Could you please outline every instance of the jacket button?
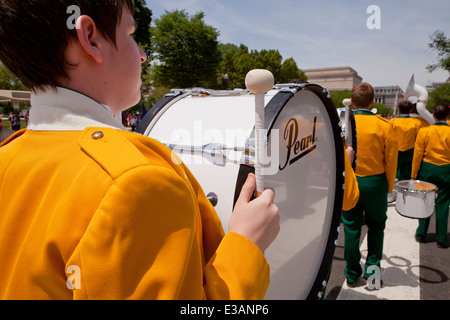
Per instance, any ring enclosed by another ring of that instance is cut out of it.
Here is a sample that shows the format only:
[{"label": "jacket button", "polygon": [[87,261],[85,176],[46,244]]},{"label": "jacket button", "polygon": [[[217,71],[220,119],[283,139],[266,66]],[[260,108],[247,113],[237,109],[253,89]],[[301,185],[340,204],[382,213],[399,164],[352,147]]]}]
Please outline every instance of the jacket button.
[{"label": "jacket button", "polygon": [[97,131],[92,134],[92,138],[96,140],[101,139],[104,135],[102,131]]}]

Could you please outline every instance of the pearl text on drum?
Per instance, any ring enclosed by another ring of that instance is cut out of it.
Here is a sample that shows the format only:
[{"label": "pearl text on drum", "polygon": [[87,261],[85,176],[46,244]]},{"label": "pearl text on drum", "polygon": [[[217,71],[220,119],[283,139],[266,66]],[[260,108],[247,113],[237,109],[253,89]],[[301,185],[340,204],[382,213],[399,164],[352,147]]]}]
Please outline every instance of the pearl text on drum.
[{"label": "pearl text on drum", "polygon": [[290,165],[297,161],[312,151],[316,149],[316,139],[315,135],[316,131],[316,125],[317,117],[314,117],[312,132],[311,134],[303,136],[302,138],[299,138],[299,126],[298,121],[294,118],[290,119],[286,125],[284,132],[284,139],[288,143],[286,144],[287,152],[286,161],[284,165],[279,167],[279,170],[283,170],[288,164]]}]

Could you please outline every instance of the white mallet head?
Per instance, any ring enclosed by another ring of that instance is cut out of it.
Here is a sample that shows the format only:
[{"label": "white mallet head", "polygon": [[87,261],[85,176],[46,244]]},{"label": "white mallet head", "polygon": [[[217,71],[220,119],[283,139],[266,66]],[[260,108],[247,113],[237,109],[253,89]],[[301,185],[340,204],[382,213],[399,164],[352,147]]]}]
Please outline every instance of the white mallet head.
[{"label": "white mallet head", "polygon": [[347,98],[342,101],[342,102],[345,107],[349,107],[351,104],[351,99]]},{"label": "white mallet head", "polygon": [[263,69],[255,69],[248,72],[245,79],[245,83],[247,88],[251,91],[257,93],[264,93],[272,89],[274,85],[274,79],[273,75],[270,71]]}]

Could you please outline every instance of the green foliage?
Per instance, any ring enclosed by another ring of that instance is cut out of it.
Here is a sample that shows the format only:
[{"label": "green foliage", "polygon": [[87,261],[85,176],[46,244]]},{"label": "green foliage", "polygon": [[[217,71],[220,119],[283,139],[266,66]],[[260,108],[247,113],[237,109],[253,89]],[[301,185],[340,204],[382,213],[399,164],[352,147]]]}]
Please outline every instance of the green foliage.
[{"label": "green foliage", "polygon": [[438,61],[436,64],[432,64],[427,66],[427,71],[432,72],[440,68],[449,72],[450,72],[450,40],[445,36],[444,32],[437,30],[430,36],[431,42],[427,45],[433,50],[437,51],[438,57]]},{"label": "green foliage", "polygon": [[220,55],[217,38],[219,33],[216,29],[205,24],[203,11],[191,16],[184,10],[175,10],[171,12],[167,12],[158,19],[155,20],[156,27],[152,28],[153,40],[153,49],[160,64],[155,66],[155,84],[173,88],[180,87],[185,88],[199,86],[207,86],[211,83],[216,83],[216,72],[220,59]]},{"label": "green foliage", "polygon": [[[0,89],[5,90],[28,90],[5,66],[0,62]],[[8,113],[16,110],[13,110],[12,103],[5,102],[0,104],[0,113]],[[28,102],[20,102],[19,110],[30,107]]]},{"label": "green foliage", "polygon": [[7,90],[29,90],[18,80],[20,79],[16,78],[0,61],[0,89]]},{"label": "green foliage", "polygon": [[393,114],[393,110],[389,107],[383,104],[375,102],[372,108],[376,108],[377,110],[377,114],[381,115],[382,116],[388,116]]},{"label": "green foliage", "polygon": [[351,93],[349,90],[346,90],[342,91],[332,91],[331,93],[331,97],[336,108],[343,108],[344,106],[342,103],[343,100],[351,97]]},{"label": "green foliage", "polygon": [[[334,104],[336,108],[343,108],[344,106],[342,102],[344,99],[352,97],[351,96],[351,91],[349,90],[345,90],[341,91],[332,91],[331,94],[332,99]],[[376,107],[377,111],[377,114],[382,115],[391,115],[393,114],[393,110],[389,107],[383,104],[375,102],[371,109]],[[350,107],[354,109],[353,105]]]},{"label": "green foliage", "polygon": [[444,84],[439,86],[435,88],[436,89],[429,94],[429,98],[427,106],[427,109],[431,112],[432,112],[435,106],[442,103],[448,105],[450,105],[450,83],[446,83]]},{"label": "green foliage", "polygon": [[150,27],[152,19],[152,11],[146,7],[146,0],[135,0],[134,15],[134,19],[138,25],[138,27],[135,33],[134,38],[135,40],[148,55],[150,55],[151,51],[150,39],[151,37],[150,31]]},{"label": "green foliage", "polygon": [[266,69],[272,72],[276,83],[284,83],[289,82],[293,79],[298,79],[307,80],[306,75],[298,68],[294,59],[290,58],[282,62],[282,57],[278,50],[263,50],[259,51],[253,50],[249,51],[248,47],[242,44],[239,47],[233,44],[222,44],[219,46],[222,58],[218,70],[221,78],[225,73],[228,77],[227,85],[223,89],[245,88],[245,76],[250,70],[258,68],[262,69]]},{"label": "green foliage", "polygon": [[298,68],[297,64],[293,58],[291,57],[283,62],[281,66],[280,79],[279,83],[288,83],[292,81],[294,79],[298,79],[306,81],[307,80],[307,76],[306,75],[303,71]]}]

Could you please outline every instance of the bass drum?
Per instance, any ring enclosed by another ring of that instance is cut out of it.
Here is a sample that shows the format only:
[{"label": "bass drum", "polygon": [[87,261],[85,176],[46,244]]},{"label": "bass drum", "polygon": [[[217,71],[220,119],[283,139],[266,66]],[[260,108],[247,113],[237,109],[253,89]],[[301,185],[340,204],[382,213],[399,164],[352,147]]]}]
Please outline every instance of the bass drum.
[{"label": "bass drum", "polygon": [[[298,84],[269,91],[265,96],[265,126],[267,130],[267,155],[265,171],[265,186],[275,189],[275,204],[279,207],[281,228],[278,236],[265,253],[271,272],[271,280],[265,299],[319,299],[327,283],[338,235],[343,196],[344,176],[344,153],[338,115],[328,92],[323,87],[312,84]],[[225,232],[235,202],[248,173],[253,171],[254,150],[255,98],[247,91],[222,92],[192,89],[175,91],[158,102],[144,118],[138,128],[138,132],[164,143],[177,153],[198,180],[221,220]]]}]

